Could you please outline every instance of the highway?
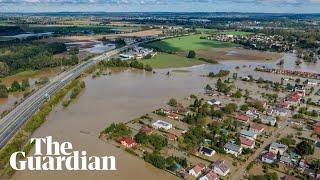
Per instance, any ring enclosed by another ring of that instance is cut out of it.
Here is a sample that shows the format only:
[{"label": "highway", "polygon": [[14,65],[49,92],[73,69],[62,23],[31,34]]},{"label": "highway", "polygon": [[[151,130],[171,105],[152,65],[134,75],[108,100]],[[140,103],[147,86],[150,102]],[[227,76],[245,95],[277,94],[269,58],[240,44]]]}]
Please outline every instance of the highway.
[{"label": "highway", "polygon": [[28,97],[16,107],[9,113],[0,120],[0,148],[2,148],[18,130],[31,116],[39,110],[42,105],[46,102],[48,98],[64,86],[81,75],[85,69],[95,64],[100,61],[107,59],[112,56],[117,54],[124,50],[140,44],[145,43],[152,41],[159,40],[157,39],[153,39],[145,41],[136,43],[106,52],[103,54],[93,58],[78,65],[74,67],[70,70],[62,73],[52,79],[49,84],[46,85],[38,90],[30,96]]}]

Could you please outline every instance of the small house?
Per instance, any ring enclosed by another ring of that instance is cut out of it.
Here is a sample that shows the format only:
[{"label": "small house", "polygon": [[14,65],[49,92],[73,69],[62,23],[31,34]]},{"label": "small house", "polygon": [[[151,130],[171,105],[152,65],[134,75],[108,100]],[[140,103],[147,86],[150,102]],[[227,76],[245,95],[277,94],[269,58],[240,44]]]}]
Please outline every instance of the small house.
[{"label": "small house", "polygon": [[243,137],[240,137],[241,147],[246,148],[253,149],[255,146],[255,141],[251,139]]},{"label": "small house", "polygon": [[207,147],[201,146],[199,150],[199,152],[205,155],[210,157],[214,155],[216,153],[215,150],[212,149]]},{"label": "small house", "polygon": [[208,172],[203,176],[198,179],[200,180],[218,180],[218,175],[212,170],[211,170]]},{"label": "small house", "polygon": [[230,168],[227,164],[226,161],[222,160],[217,160],[219,161],[214,162],[212,166],[214,172],[221,176],[225,176],[230,172]]},{"label": "small house", "polygon": [[264,124],[271,125],[271,126],[275,126],[275,125],[277,121],[275,117],[269,116],[264,116],[261,118],[261,122]]},{"label": "small house", "polygon": [[275,154],[272,152],[267,152],[267,153],[263,155],[261,161],[262,159],[262,162],[269,164],[270,164],[274,163],[277,158],[276,154]]},{"label": "small house", "polygon": [[244,114],[239,114],[238,116],[237,114],[236,120],[240,122],[245,124],[249,123],[250,118],[248,118],[250,117]]},{"label": "small house", "polygon": [[225,152],[233,155],[236,156],[236,157],[242,153],[242,147],[236,144],[229,142],[225,144],[224,147],[224,151],[227,151]]},{"label": "small house", "polygon": [[173,125],[165,121],[159,120],[156,121],[156,122],[152,124],[155,129],[161,129],[168,130],[172,128],[173,126]]},{"label": "small house", "polygon": [[262,125],[255,123],[251,125],[249,129],[251,131],[257,134],[258,135],[259,135],[264,131],[264,127]]},{"label": "small house", "polygon": [[274,113],[277,117],[278,116],[284,117],[288,115],[288,110],[284,108],[276,108]]},{"label": "small house", "polygon": [[283,155],[288,148],[288,146],[280,143],[274,142],[270,145],[269,150],[269,152],[274,152],[272,153],[276,154],[280,153],[280,155]]},{"label": "small house", "polygon": [[221,102],[215,99],[213,99],[206,102],[210,105],[217,105],[217,106],[221,105]]},{"label": "small house", "polygon": [[131,148],[135,146],[137,144],[133,138],[131,137],[123,137],[119,139],[118,142],[127,148]]},{"label": "small house", "polygon": [[189,169],[188,173],[193,176],[195,177],[199,177],[202,172],[205,168],[203,165],[199,164],[198,164],[194,166],[190,169]]},{"label": "small house", "polygon": [[240,132],[240,136],[243,137],[253,140],[255,140],[257,138],[257,134],[255,132],[248,130],[241,130]]}]

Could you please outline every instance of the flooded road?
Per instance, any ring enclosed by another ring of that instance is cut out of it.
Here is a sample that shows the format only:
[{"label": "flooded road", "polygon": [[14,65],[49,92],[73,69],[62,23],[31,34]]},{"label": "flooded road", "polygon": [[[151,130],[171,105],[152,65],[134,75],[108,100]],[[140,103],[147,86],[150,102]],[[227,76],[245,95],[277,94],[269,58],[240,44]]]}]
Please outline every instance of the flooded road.
[{"label": "flooded road", "polygon": [[[49,116],[47,121],[33,134],[33,137],[38,137],[53,136],[53,139],[62,142],[68,141],[73,144],[74,150],[79,151],[84,150],[88,152],[88,155],[103,156],[115,156],[118,171],[91,172],[89,171],[74,172],[70,171],[41,171],[36,172],[28,171],[16,172],[12,179],[19,180],[66,179],[76,179],[76,180],[93,178],[100,179],[176,179],[176,177],[154,167],[140,159],[128,153],[98,139],[99,132],[107,126],[114,122],[125,122],[150,112],[166,104],[169,99],[173,97],[179,99],[186,97],[191,94],[196,94],[202,92],[206,84],[213,84],[215,80],[200,76],[212,71],[217,72],[221,69],[229,69],[237,72],[242,76],[251,74],[255,77],[261,76],[267,79],[280,79],[280,76],[252,71],[253,67],[258,65],[265,64],[273,66],[277,63],[274,61],[263,62],[259,61],[226,61],[219,64],[200,65],[196,67],[182,68],[186,71],[172,71],[170,76],[165,75],[169,70],[165,69],[161,70],[156,70],[156,74],[145,72],[138,70],[125,70],[113,72],[111,76],[104,76],[94,79],[89,76],[85,78],[86,88],[83,92],[78,100],[73,103],[66,109],[59,107]],[[234,70],[236,66],[242,67],[238,70]],[[30,154],[34,154],[32,149]]]}]

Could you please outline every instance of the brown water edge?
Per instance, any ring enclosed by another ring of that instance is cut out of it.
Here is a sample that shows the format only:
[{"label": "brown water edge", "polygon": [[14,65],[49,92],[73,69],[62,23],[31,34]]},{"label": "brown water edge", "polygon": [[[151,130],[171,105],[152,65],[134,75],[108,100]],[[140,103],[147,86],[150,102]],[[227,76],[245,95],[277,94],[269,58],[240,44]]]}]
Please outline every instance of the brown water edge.
[{"label": "brown water edge", "polygon": [[[92,177],[96,179],[146,179],[150,178],[157,179],[176,179],[176,177],[154,167],[140,159],[110,144],[104,142],[98,139],[99,132],[113,122],[125,122],[164,105],[172,97],[180,99],[184,98],[192,93],[201,92],[203,88],[210,80],[207,78],[200,78],[199,73],[173,73],[169,77],[165,75],[168,70],[162,70],[155,74],[143,72],[138,70],[127,70],[123,72],[113,72],[112,76],[104,76],[92,80],[91,76],[85,79],[86,85],[86,89],[77,102],[71,104],[67,109],[63,110],[60,106],[49,116],[47,121],[33,134],[33,137],[38,137],[53,136],[54,139],[61,142],[68,141],[72,143],[75,150],[86,150],[88,155],[107,156],[112,155],[116,157],[117,167],[118,171],[80,171],[76,172],[68,171],[39,171],[35,172],[29,171],[20,171],[15,174],[12,179],[30,179],[34,180],[41,179],[88,179]],[[32,149],[30,155],[34,154]],[[89,134],[80,132],[89,132]]]}]

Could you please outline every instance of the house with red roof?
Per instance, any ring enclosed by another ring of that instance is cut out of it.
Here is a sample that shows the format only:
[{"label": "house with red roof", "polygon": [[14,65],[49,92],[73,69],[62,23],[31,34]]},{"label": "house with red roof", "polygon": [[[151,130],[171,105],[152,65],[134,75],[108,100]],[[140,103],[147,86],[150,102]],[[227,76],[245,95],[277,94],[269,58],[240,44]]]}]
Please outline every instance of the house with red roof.
[{"label": "house with red roof", "polygon": [[170,141],[174,141],[178,138],[177,137],[176,135],[171,133],[167,133],[166,135],[168,140]]},{"label": "house with red roof", "polygon": [[190,169],[189,169],[188,173],[193,176],[196,177],[200,176],[200,175],[205,168],[205,166],[201,164],[198,164],[194,166]]},{"label": "house with red roof", "polygon": [[236,120],[238,120],[238,121],[246,124],[249,123],[250,118],[248,118],[250,117],[244,114],[239,114],[236,116]]},{"label": "house with red roof", "polygon": [[255,141],[254,140],[243,137],[240,137],[241,147],[246,148],[253,149],[255,146]]},{"label": "house with red roof", "polygon": [[250,129],[249,130],[254,132],[259,135],[264,131],[264,127],[262,125],[255,123],[251,125],[250,124]]},{"label": "house with red roof", "polygon": [[320,136],[320,121],[318,122],[313,125],[313,129],[315,133],[319,136]]},{"label": "house with red roof", "polygon": [[127,148],[131,148],[135,146],[137,144],[135,140],[131,137],[123,137],[119,139],[118,142]]},{"label": "house with red roof", "polygon": [[198,179],[200,180],[218,180],[218,175],[212,170],[211,170],[208,172],[203,176]]},{"label": "house with red roof", "polygon": [[299,104],[304,95],[302,93],[298,92],[293,92],[292,95],[291,93],[287,99],[287,101],[288,101],[290,105],[295,105],[295,106]]}]

